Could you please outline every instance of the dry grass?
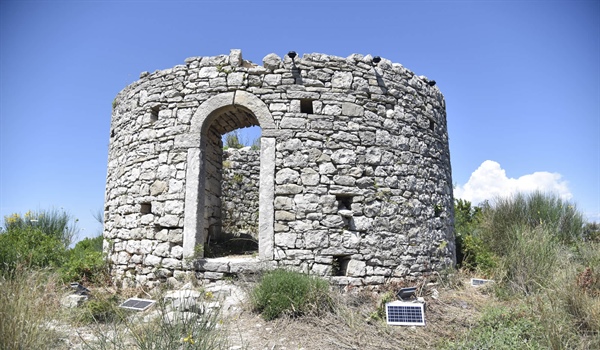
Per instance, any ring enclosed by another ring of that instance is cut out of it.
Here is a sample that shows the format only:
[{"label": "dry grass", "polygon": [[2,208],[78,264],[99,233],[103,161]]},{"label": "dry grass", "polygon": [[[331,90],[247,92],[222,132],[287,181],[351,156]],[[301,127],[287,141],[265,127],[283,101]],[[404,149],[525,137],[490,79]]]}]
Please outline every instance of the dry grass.
[{"label": "dry grass", "polygon": [[390,349],[438,348],[448,341],[459,337],[473,327],[482,309],[491,303],[500,303],[490,296],[485,289],[466,286],[468,276],[454,276],[461,279],[465,283],[456,283],[451,286],[440,283],[423,287],[418,290],[426,301],[426,327],[388,326],[377,314],[378,307],[387,290],[374,291],[356,290],[343,292],[333,292],[334,311],[315,316],[306,316],[298,318],[283,317],[272,321],[266,321],[250,311],[245,311],[229,318],[226,322],[232,344],[238,344],[247,350],[258,349],[340,349],[344,350],[357,349]]},{"label": "dry grass", "polygon": [[18,268],[11,278],[0,276],[0,349],[37,349],[54,348],[58,346],[61,336],[47,325],[50,320],[60,314],[60,297],[64,290],[57,275],[44,270],[31,270]]}]

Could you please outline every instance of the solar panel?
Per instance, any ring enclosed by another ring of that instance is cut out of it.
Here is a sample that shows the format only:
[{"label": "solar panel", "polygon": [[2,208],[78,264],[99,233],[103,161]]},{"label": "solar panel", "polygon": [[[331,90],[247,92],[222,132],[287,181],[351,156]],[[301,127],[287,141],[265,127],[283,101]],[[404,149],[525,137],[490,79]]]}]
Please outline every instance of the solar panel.
[{"label": "solar panel", "polygon": [[394,301],[386,304],[386,320],[389,325],[402,325],[425,326],[424,304],[420,303],[398,301]]},{"label": "solar panel", "polygon": [[154,300],[144,299],[135,298],[131,298],[123,302],[119,307],[127,309],[130,309],[138,311],[143,311],[145,310],[155,303],[155,301]]},{"label": "solar panel", "polygon": [[476,278],[472,278],[471,281],[471,286],[478,286],[486,284],[490,282],[494,282],[493,280],[481,279]]}]

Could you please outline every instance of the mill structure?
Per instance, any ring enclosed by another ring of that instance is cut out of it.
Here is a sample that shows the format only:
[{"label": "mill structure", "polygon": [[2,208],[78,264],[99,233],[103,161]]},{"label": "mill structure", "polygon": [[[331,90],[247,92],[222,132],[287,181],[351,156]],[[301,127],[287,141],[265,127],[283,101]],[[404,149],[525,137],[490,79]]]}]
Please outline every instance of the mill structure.
[{"label": "mill structure", "polygon": [[[114,279],[128,285],[156,285],[170,278],[210,280],[277,267],[288,268],[320,276],[342,285],[377,285],[392,281],[421,278],[455,264],[453,197],[445,101],[436,83],[384,58],[355,54],[345,58],[322,54],[268,54],[260,65],[244,60],[240,50],[231,50],[229,55],[187,58],[184,65],[140,75],[140,79],[122,90],[113,101],[104,214],[104,246]],[[233,149],[227,139],[252,126],[260,136],[251,147]]]}]

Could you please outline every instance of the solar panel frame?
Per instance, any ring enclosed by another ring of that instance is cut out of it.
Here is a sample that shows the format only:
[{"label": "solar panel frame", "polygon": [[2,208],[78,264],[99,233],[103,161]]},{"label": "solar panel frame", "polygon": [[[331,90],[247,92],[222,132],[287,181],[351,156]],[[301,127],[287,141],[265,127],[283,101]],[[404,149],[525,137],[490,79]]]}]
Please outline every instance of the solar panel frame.
[{"label": "solar panel frame", "polygon": [[483,279],[475,278],[471,278],[471,286],[480,286],[489,283],[494,282],[494,280]]},{"label": "solar panel frame", "polygon": [[387,324],[392,325],[422,326],[425,326],[425,321],[424,304],[420,303],[399,301],[394,301],[392,302],[386,303],[386,318]]},{"label": "solar panel frame", "polygon": [[120,307],[125,309],[129,309],[139,311],[144,311],[153,305],[156,301],[154,300],[146,299],[134,298],[130,298],[126,300],[118,307]]}]

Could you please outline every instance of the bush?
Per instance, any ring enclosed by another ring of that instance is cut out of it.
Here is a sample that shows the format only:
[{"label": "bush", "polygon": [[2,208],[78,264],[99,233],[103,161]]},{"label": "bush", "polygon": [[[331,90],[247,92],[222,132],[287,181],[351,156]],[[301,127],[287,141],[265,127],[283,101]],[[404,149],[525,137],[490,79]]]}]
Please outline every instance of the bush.
[{"label": "bush", "polygon": [[22,266],[30,268],[37,267],[59,266],[64,262],[66,253],[66,248],[63,243],[56,237],[51,235],[47,235],[38,228],[27,226],[17,227],[11,227],[9,231],[0,234],[0,275],[12,274],[18,266]]},{"label": "bush", "polygon": [[81,322],[86,324],[91,323],[107,323],[121,321],[127,314],[126,310],[118,307],[119,303],[118,297],[114,294],[98,291],[96,291],[80,310],[77,310],[75,317],[76,321]]},{"label": "bush", "polygon": [[95,283],[105,281],[108,277],[108,266],[102,251],[103,237],[99,236],[94,238],[87,238],[77,243],[74,248],[68,251],[68,259],[61,268],[60,271],[62,278],[65,282],[90,282]]},{"label": "bush", "polygon": [[271,320],[279,317],[284,314],[294,317],[306,314],[313,313],[317,314],[326,310],[331,310],[331,300],[328,282],[323,280],[300,273],[281,269],[277,269],[265,274],[259,283],[254,289],[251,294],[252,304],[254,310],[261,313],[264,319]]},{"label": "bush", "polygon": [[562,200],[555,195],[544,194],[539,191],[528,195],[520,194],[507,198],[497,198],[493,206],[487,205],[483,207],[481,223],[481,239],[485,241],[490,250],[501,256],[508,254],[516,238],[516,231],[513,227],[527,227],[532,229],[538,226],[544,226],[548,234],[553,238],[564,244],[571,244],[582,239],[583,231],[583,215],[576,210],[575,206]]},{"label": "bush", "polygon": [[225,141],[224,149],[232,148],[235,149],[239,149],[244,147],[244,143],[240,140],[240,136],[237,130],[228,133],[224,135]]},{"label": "bush", "polygon": [[539,226],[534,228],[530,228],[526,226],[514,226],[510,235],[515,238],[510,248],[502,259],[499,268],[504,283],[511,291],[525,295],[534,293],[548,285],[556,271],[560,268],[560,263],[559,258],[563,252],[560,245],[553,238],[552,232],[545,226]]},{"label": "bush", "polygon": [[30,228],[34,228],[38,229],[46,235],[54,237],[60,241],[67,247],[71,244],[78,231],[77,224],[78,220],[71,217],[72,216],[64,211],[53,209],[36,212],[29,211],[22,216],[16,213],[5,217],[4,224],[4,231],[8,232],[21,229]]}]

